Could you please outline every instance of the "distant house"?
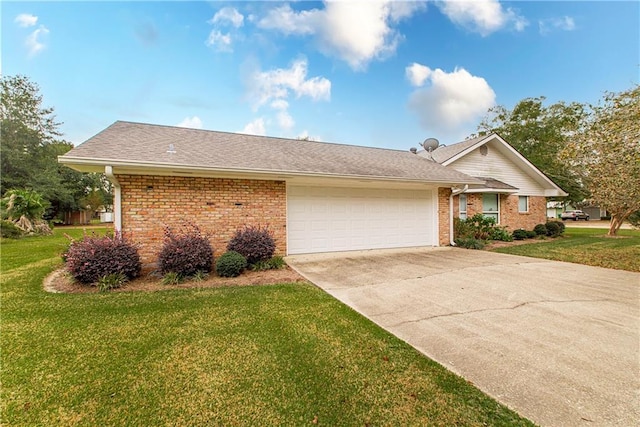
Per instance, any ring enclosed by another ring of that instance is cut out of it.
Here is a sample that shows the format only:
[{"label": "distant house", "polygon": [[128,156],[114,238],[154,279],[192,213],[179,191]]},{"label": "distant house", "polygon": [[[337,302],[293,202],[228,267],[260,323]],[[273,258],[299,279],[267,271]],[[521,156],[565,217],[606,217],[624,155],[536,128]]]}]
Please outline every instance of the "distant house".
[{"label": "distant house", "polygon": [[565,209],[566,202],[556,201],[548,201],[547,204],[547,217],[550,219],[559,219],[561,214]]},{"label": "distant house", "polygon": [[79,210],[75,211],[64,211],[62,215],[63,224],[68,225],[84,225],[89,224],[92,216],[90,211],[84,210]]},{"label": "distant house", "polygon": [[114,185],[114,228],[131,234],[139,244],[144,261],[152,263],[162,243],[164,225],[176,225],[185,219],[193,221],[210,234],[216,252],[221,253],[236,230],[246,224],[269,226],[274,234],[280,255],[383,248],[448,245],[452,241],[453,216],[470,216],[478,212],[494,217],[501,224],[511,228],[530,228],[546,219],[546,197],[566,194],[497,135],[493,135],[437,149],[433,153],[404,151],[248,135],[126,122],[117,122],[59,158],[60,162],[79,171],[106,173]]},{"label": "distant house", "polygon": [[[565,202],[555,201],[548,201],[547,204],[547,217],[556,219],[560,218],[561,213],[567,210],[573,210],[578,208],[570,204],[566,204]],[[598,206],[589,205],[585,205],[579,208],[584,212],[587,213],[592,220],[597,220],[608,217],[607,211]],[[584,205],[582,203],[578,205]]]}]

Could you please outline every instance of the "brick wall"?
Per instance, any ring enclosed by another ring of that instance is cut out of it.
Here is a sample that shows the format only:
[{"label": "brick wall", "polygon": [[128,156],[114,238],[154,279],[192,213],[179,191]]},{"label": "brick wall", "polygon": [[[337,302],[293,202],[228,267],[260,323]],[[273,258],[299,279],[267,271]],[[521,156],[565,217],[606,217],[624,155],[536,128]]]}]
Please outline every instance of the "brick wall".
[{"label": "brick wall", "polygon": [[276,241],[276,252],[282,255],[286,254],[286,187],[284,181],[270,181],[212,178],[118,175],[117,178],[122,188],[122,227],[124,232],[130,233],[133,240],[140,244],[140,252],[145,270],[154,268],[163,239],[163,233],[165,225],[178,226],[186,220],[196,223],[203,232],[209,233],[215,257],[226,251],[226,245],[237,229],[245,225],[267,225],[273,233]]},{"label": "brick wall", "polygon": [[451,193],[451,188],[438,188],[438,204],[439,246],[446,246],[450,245],[450,221],[449,206],[450,208],[449,200]]},{"label": "brick wall", "polygon": [[532,230],[537,224],[546,223],[547,219],[546,210],[546,198],[542,196],[529,196],[529,210],[525,213],[520,213],[518,204],[519,198],[517,195],[502,195],[500,202],[501,225],[506,226],[510,230],[522,228],[526,230]]},{"label": "brick wall", "polygon": [[[546,207],[546,198],[542,196],[529,196],[529,211],[525,213],[519,213],[519,195],[513,195],[501,194],[499,199],[500,213],[500,225],[506,227],[511,231],[521,228],[528,230],[532,230],[536,224],[547,222]],[[482,213],[482,193],[467,193],[467,217],[470,217],[478,213]],[[454,216],[459,218],[459,196],[454,196]]]}]

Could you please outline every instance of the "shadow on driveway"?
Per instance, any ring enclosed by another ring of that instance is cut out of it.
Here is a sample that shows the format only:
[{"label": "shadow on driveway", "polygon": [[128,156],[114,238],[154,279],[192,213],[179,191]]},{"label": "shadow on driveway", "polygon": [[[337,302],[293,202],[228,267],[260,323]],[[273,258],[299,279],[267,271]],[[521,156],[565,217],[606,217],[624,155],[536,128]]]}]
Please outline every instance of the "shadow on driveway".
[{"label": "shadow on driveway", "polygon": [[482,390],[538,424],[550,426],[637,426],[640,418],[640,273],[635,273],[525,257],[453,248],[414,248],[290,256],[286,260],[294,269],[321,288],[433,359],[472,382]]}]

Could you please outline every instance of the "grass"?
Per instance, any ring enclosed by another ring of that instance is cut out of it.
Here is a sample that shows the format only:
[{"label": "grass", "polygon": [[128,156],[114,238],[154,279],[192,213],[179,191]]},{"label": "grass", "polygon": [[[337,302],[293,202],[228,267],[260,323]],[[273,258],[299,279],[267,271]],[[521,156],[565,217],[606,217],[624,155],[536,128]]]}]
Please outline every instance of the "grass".
[{"label": "grass", "polygon": [[[2,242],[1,285],[2,305],[0,420],[2,425],[297,425],[316,423],[320,425],[533,425],[504,406],[315,287],[303,284],[281,284],[270,286],[89,294],[49,294],[42,291],[42,279],[61,262],[58,257],[67,241],[58,230],[54,236]],[[64,230],[78,238],[81,230]]]},{"label": "grass", "polygon": [[492,251],[503,253],[577,263],[608,268],[640,272],[640,230],[619,230],[619,237],[606,237],[607,229],[572,228],[567,227],[563,236],[546,242],[499,248]]}]

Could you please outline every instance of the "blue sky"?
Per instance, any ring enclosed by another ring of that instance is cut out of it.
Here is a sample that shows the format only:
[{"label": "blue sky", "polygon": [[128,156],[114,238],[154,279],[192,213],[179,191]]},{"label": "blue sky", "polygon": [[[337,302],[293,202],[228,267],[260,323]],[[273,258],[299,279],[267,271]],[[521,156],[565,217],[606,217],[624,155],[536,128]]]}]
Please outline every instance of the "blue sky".
[{"label": "blue sky", "polygon": [[402,149],[416,146],[428,136],[447,144],[460,141],[473,132],[489,107],[498,104],[510,107],[525,97],[546,96],[549,102],[563,101],[597,102],[605,91],[622,91],[638,83],[640,70],[640,2],[634,2],[477,1],[263,2],[1,2],[2,43],[2,75],[24,74],[40,86],[45,106],[54,106],[65,139],[77,145],[117,120],[124,120],[296,138],[302,136],[324,141]]}]

